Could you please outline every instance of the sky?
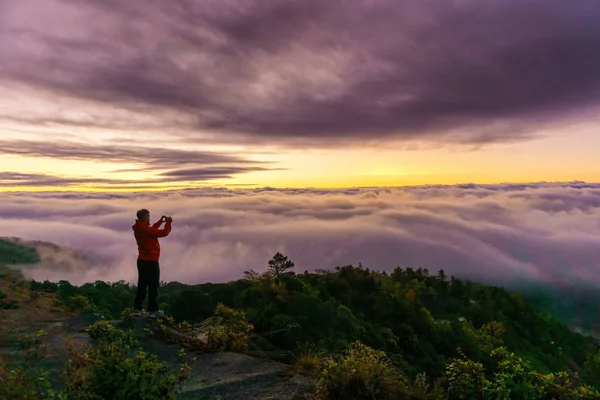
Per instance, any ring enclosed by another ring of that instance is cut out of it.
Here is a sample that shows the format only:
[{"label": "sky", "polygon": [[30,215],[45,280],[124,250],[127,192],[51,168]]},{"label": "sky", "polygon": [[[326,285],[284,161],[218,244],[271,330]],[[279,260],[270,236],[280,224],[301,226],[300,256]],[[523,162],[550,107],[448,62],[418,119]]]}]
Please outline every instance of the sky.
[{"label": "sky", "polygon": [[501,0],[421,0],[173,0],[87,1],[79,0],[3,0],[0,9],[0,191],[130,191],[204,187],[330,188],[475,183],[600,181],[599,145],[600,65],[600,5],[596,0]]}]

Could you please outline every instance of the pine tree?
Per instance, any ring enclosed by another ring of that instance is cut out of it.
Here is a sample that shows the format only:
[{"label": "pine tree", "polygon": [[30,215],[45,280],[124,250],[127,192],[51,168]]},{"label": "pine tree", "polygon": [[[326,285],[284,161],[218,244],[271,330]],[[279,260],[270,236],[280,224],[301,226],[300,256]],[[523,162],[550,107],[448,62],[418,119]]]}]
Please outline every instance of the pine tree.
[{"label": "pine tree", "polygon": [[274,277],[278,277],[287,270],[294,267],[294,263],[281,253],[277,252],[273,258],[268,262],[269,266],[269,273]]}]

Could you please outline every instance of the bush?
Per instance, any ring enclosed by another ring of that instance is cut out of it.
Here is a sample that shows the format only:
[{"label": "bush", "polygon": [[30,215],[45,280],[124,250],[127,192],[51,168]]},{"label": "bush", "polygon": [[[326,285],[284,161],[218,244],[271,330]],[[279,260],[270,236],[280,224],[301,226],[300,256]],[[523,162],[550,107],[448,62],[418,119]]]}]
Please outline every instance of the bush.
[{"label": "bush", "polygon": [[28,359],[45,358],[50,355],[49,351],[49,347],[43,343],[42,338],[48,334],[44,330],[40,330],[35,333],[22,333],[17,336],[17,343],[19,349],[25,351],[25,357]]},{"label": "bush", "polygon": [[126,345],[131,346],[137,342],[133,337],[129,331],[125,331],[116,327],[105,320],[101,320],[89,326],[86,330],[90,336],[93,340],[97,340],[103,342],[107,342],[120,341]]},{"label": "bush", "polygon": [[23,400],[35,399],[58,400],[66,399],[63,394],[58,394],[51,389],[51,385],[47,378],[48,373],[40,369],[29,370],[24,368],[8,368],[0,357],[0,399]]},{"label": "bush", "polygon": [[481,399],[483,391],[487,384],[482,364],[469,359],[463,353],[459,347],[458,351],[461,358],[457,359],[447,366],[445,374],[448,384],[447,393],[450,399]]},{"label": "bush", "polygon": [[69,311],[75,312],[76,311],[82,311],[90,309],[91,307],[90,303],[87,297],[80,295],[74,295],[69,298],[68,303],[68,307]]},{"label": "bush", "polygon": [[408,390],[411,399],[436,400],[444,398],[442,383],[440,379],[436,380],[432,386],[429,382],[427,375],[424,373],[418,373],[415,377],[412,383],[409,387]]},{"label": "bush", "polygon": [[169,399],[174,398],[176,385],[180,377],[168,371],[167,364],[159,362],[156,356],[145,352],[140,349],[132,349],[138,343],[129,332],[124,332],[105,321],[101,321],[88,327],[88,332],[97,341],[84,352],[75,354],[69,359],[64,375],[66,379],[65,391],[69,398],[74,400],[93,399]]},{"label": "bush", "polygon": [[587,372],[585,377],[587,382],[595,385],[599,390],[600,388],[600,349],[594,353],[587,353],[585,364],[584,364],[586,372]]},{"label": "bush", "polygon": [[578,374],[563,372],[552,374],[543,375],[534,370],[529,362],[507,351],[505,347],[501,347],[492,351],[491,356],[498,359],[496,369],[491,380],[485,378],[483,365],[469,359],[458,349],[462,358],[449,365],[446,370],[448,399],[504,399],[543,400],[565,399],[574,400],[590,400],[600,398],[600,393],[590,386],[580,385]]},{"label": "bush", "polygon": [[4,292],[0,290],[0,310],[5,309],[14,309],[18,308],[18,302],[14,300],[3,300],[8,296]]},{"label": "bush", "polygon": [[600,393],[592,387],[585,385],[580,385],[578,375],[574,373],[560,372],[561,373],[542,375],[541,377],[543,381],[544,389],[544,393],[540,399],[561,399],[584,400],[600,399]]},{"label": "bush", "polygon": [[253,329],[253,325],[248,323],[244,312],[238,311],[219,303],[215,310],[215,316],[213,319],[213,325],[208,327],[206,335],[207,347],[214,350],[245,351],[248,346],[248,339]]},{"label": "bush", "polygon": [[296,357],[295,366],[301,370],[307,373],[311,374],[318,371],[319,366],[321,365],[321,354],[314,352],[314,344],[305,343],[299,346],[299,355]]},{"label": "bush", "polygon": [[486,394],[495,399],[516,398],[526,400],[536,400],[541,399],[544,389],[543,382],[538,373],[534,371],[529,362],[526,361],[512,353],[507,352],[505,347],[501,347],[492,351],[492,357],[499,356],[502,358],[498,364],[498,370],[494,375],[494,381],[489,382],[485,390]]},{"label": "bush", "polygon": [[343,355],[326,360],[321,370],[317,393],[317,399],[323,400],[368,399],[396,399],[406,395],[406,380],[402,373],[394,368],[388,360],[383,352],[375,350],[357,341],[352,344],[349,350]]}]

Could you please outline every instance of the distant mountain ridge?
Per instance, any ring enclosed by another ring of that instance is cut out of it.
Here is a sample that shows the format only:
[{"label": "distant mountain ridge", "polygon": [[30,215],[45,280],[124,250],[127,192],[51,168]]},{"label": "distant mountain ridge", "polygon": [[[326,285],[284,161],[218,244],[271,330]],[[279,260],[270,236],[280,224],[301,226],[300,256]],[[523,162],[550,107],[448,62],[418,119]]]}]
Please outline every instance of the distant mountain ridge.
[{"label": "distant mountain ridge", "polygon": [[6,239],[0,238],[0,263],[7,264],[32,264],[41,261],[38,253],[33,247],[22,244],[20,241],[7,238]]},{"label": "distant mountain ridge", "polygon": [[49,242],[34,240],[26,240],[16,237],[0,237],[0,263],[17,267],[22,270],[33,269],[50,269],[63,272],[73,272],[80,271],[82,265],[91,265],[98,266],[109,265],[111,260],[107,257],[94,253],[79,250]]},{"label": "distant mountain ridge", "polygon": [[573,330],[584,335],[590,335],[600,339],[600,292],[599,288],[593,286],[577,285],[562,285],[540,284],[533,286],[526,286],[511,288],[514,291],[519,293],[525,301],[531,304],[543,313],[551,316],[570,327]]}]

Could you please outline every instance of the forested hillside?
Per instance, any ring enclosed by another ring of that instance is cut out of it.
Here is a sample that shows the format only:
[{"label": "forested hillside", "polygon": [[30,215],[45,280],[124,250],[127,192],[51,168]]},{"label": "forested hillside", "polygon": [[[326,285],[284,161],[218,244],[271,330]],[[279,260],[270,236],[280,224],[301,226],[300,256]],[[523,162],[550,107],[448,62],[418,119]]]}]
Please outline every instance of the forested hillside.
[{"label": "forested hillside", "polygon": [[4,239],[0,239],[0,264],[31,264],[41,261],[35,249]]},{"label": "forested hillside", "polygon": [[545,286],[515,288],[522,296],[524,300],[546,315],[551,316],[564,323],[574,330],[587,335],[593,335],[600,339],[600,291],[598,287],[592,286],[564,284],[565,285]]},{"label": "forested hillside", "polygon": [[[370,347],[384,351],[396,366],[412,379],[420,373],[426,373],[430,381],[444,377],[448,367],[462,353],[469,359],[480,363],[490,378],[498,366],[491,352],[500,346],[529,362],[538,373],[545,374],[563,371],[575,372],[586,382],[600,388],[600,354],[597,340],[573,332],[565,325],[535,309],[516,294],[512,294],[502,288],[483,285],[446,276],[443,270],[433,273],[423,269],[399,268],[388,274],[350,265],[316,273],[291,273],[293,264],[279,253],[271,260],[269,272],[260,275],[250,270],[241,280],[219,284],[188,285],[172,282],[161,285],[159,301],[162,309],[179,321],[197,322],[211,317],[218,303],[243,311],[254,328],[249,350],[284,359],[288,353],[292,357],[299,347],[309,344],[324,354],[341,353],[357,340]],[[32,282],[32,289],[56,292],[65,304],[84,295],[93,307],[112,319],[131,306],[135,288],[123,282],[112,283],[96,282],[77,287],[63,281],[58,283]]]}]

